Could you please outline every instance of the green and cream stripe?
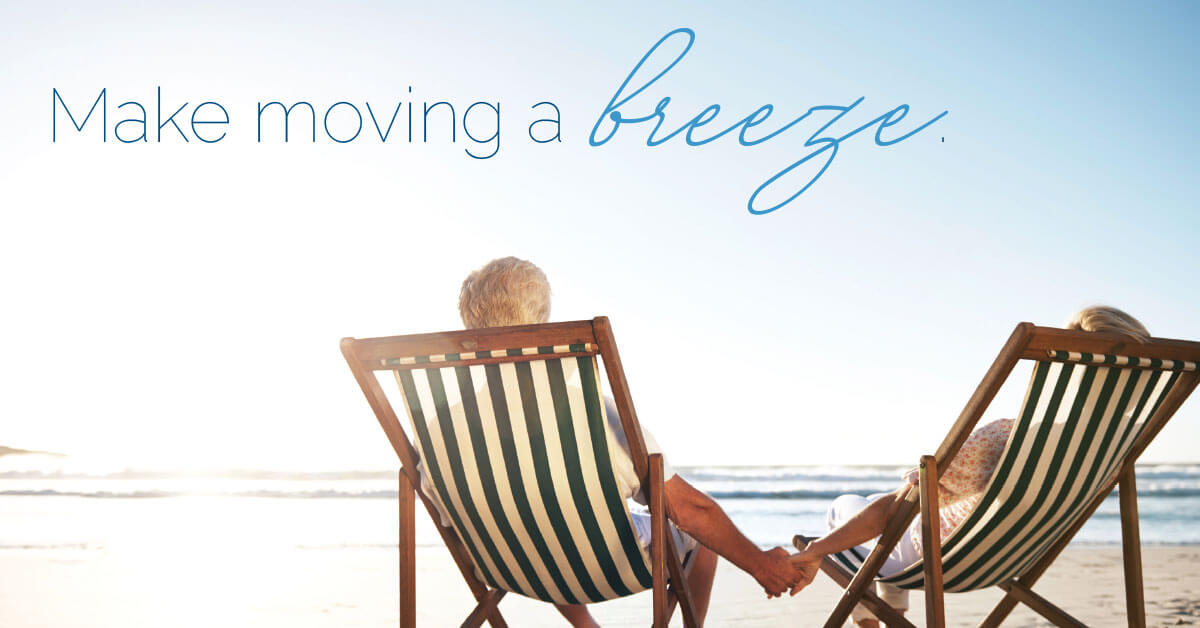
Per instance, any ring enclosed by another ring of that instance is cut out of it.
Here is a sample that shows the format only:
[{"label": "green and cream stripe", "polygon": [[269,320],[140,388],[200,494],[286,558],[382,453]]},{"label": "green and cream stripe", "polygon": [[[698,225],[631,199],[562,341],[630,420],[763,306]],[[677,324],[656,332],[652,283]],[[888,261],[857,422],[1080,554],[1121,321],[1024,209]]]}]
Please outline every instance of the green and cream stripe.
[{"label": "green and cream stripe", "polygon": [[419,364],[432,364],[479,359],[508,357],[515,356],[528,356],[587,353],[592,354],[596,353],[595,345],[591,343],[519,348],[515,349],[500,349],[485,351],[402,357],[383,359],[379,360],[382,367],[408,366]]},{"label": "green and cream stripe", "polygon": [[[534,349],[545,359],[395,370],[424,469],[442,506],[473,557],[480,577],[490,585],[537,599],[559,603],[587,603],[616,598],[651,587],[648,557],[635,538],[626,501],[619,489],[609,453],[620,447],[606,420],[595,356],[553,357],[557,354],[590,351],[588,344]],[[493,357],[532,355],[527,348],[474,356]]]},{"label": "green and cream stripe", "polygon": [[1057,350],[1048,350],[1049,357],[1058,360],[1087,363],[1123,366],[1132,366],[1141,368],[1186,371],[1197,371],[1197,363],[1189,361],[1182,361],[1103,354],[1086,353]]},{"label": "green and cream stripe", "polygon": [[[1178,380],[1181,370],[1146,370],[1129,363],[1122,367],[1092,364],[1090,359],[1064,362],[1036,361],[1020,413],[995,471],[978,506],[964,522],[943,541],[943,575],[945,591],[969,591],[988,587],[1022,575],[1083,515],[1088,504],[1103,490],[1168,392]],[[897,574],[880,580],[908,589],[923,587],[923,567],[920,561]],[[847,569],[855,571],[866,558],[851,550],[834,556]]]}]

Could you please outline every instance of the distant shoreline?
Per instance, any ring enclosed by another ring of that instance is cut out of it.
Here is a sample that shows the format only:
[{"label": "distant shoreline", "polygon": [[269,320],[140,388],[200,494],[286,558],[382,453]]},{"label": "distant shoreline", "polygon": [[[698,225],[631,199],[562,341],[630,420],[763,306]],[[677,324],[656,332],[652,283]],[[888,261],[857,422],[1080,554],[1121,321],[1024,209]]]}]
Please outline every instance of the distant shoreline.
[{"label": "distant shoreline", "polygon": [[30,455],[43,455],[56,456],[61,457],[66,455],[64,454],[51,452],[32,450],[26,450],[4,446],[0,446],[0,456],[25,454]]}]

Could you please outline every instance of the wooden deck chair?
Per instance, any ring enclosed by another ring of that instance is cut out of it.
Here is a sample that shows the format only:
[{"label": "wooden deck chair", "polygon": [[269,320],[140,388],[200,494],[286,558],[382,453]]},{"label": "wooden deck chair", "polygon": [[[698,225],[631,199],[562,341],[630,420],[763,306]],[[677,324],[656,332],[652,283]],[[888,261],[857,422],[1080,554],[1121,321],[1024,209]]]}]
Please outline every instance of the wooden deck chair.
[{"label": "wooden deck chair", "polygon": [[[414,496],[423,502],[478,604],[462,626],[506,626],[497,605],[507,591],[553,603],[593,603],[653,589],[653,626],[667,626],[677,598],[687,626],[697,625],[676,545],[669,541],[660,454],[648,456],[608,320],[603,316],[595,320],[341,341],[342,352],[400,461],[400,625],[415,626]],[[636,471],[648,495],[653,537],[648,554],[637,542],[626,500],[619,493],[610,455],[618,445],[606,419],[596,356],[601,356]],[[416,464],[422,464],[453,525],[442,527],[436,506],[421,493]],[[393,386],[404,406],[395,411],[383,386]],[[411,442],[397,417],[406,415],[416,440]]]},{"label": "wooden deck chair", "polygon": [[[998,627],[1020,601],[1057,626],[1084,626],[1031,588],[1110,493],[1119,485],[1128,623],[1141,628],[1145,623],[1134,465],[1138,457],[1197,385],[1200,343],[1160,339],[1141,344],[1123,336],[1056,329],[1020,323],[1015,330],[934,456],[921,457],[920,485],[911,488],[871,554],[862,557],[852,550],[826,557],[821,568],[845,590],[825,627],[841,627],[856,603],[862,603],[889,626],[913,626],[870,590],[874,577],[918,512],[922,511],[923,559],[894,576],[879,579],[904,589],[925,589],[927,626],[945,626],[943,592],[965,592],[997,585],[1007,593],[981,625]],[[937,472],[951,461],[1020,359],[1034,361],[1027,393],[999,463],[974,512],[944,540],[939,538]],[[796,537],[795,542],[800,547],[809,539]]]}]

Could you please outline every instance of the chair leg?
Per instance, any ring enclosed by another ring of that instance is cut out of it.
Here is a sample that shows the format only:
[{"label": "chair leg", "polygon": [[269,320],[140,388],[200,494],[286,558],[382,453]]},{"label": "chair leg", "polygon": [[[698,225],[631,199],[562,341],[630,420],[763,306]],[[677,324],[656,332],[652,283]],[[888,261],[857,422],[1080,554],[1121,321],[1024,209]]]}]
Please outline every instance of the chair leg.
[{"label": "chair leg", "polygon": [[651,547],[650,547],[653,589],[653,628],[666,628],[669,621],[669,614],[667,588],[666,542],[667,528],[666,524],[665,501],[663,490],[663,470],[661,453],[649,456],[648,498],[651,520]]},{"label": "chair leg", "polygon": [[[672,539],[668,537],[663,539],[666,546],[666,562],[670,576],[671,586],[679,603],[683,617],[684,628],[693,628],[700,625],[695,610],[686,576],[683,571],[682,560]],[[673,606],[669,606],[666,615],[668,623],[673,613]],[[669,531],[669,527],[664,523],[664,529]]]},{"label": "chair leg", "polygon": [[[666,615],[668,623],[673,616],[678,604],[678,596],[676,592],[676,586],[672,583],[668,583],[667,590],[667,606]],[[685,625],[686,623],[686,617],[685,619]]]},{"label": "chair leg", "polygon": [[1128,470],[1121,475],[1119,482],[1119,500],[1121,520],[1126,598],[1128,624],[1130,628],[1145,628],[1146,624],[1141,554],[1140,549],[1140,536],[1135,473],[1133,465],[1129,465]]},{"label": "chair leg", "polygon": [[934,456],[922,456],[920,468],[920,502],[922,514],[922,538],[927,628],[945,628],[943,577],[941,557],[940,516],[938,493],[938,471]]},{"label": "chair leg", "polygon": [[1085,624],[1077,620],[1055,605],[1015,580],[998,585],[1007,591],[1018,601],[1029,607],[1057,626],[1067,628],[1087,628]]},{"label": "chair leg", "polygon": [[491,589],[481,598],[473,611],[461,625],[462,628],[479,628],[485,620],[489,619],[489,616],[498,615],[498,610],[497,605],[507,592],[500,589]]},{"label": "chair leg", "polygon": [[399,608],[401,628],[416,628],[415,600],[415,508],[414,489],[405,471],[401,470],[399,474],[398,490],[399,496]]},{"label": "chair leg", "polygon": [[[663,491],[663,463],[661,454],[653,454],[649,457],[650,495],[652,529],[651,551],[653,563],[655,627],[659,625],[660,615],[663,627],[669,623],[677,601],[680,607],[685,628],[692,628],[700,625],[691,596],[691,592],[679,553],[673,541],[667,516]],[[664,573],[664,581],[669,576],[669,592],[665,581],[662,586],[663,593],[660,609],[659,572]]]},{"label": "chair leg", "polygon": [[979,628],[998,628],[1016,606],[1017,602],[1016,597],[1006,591],[1005,596],[997,604],[989,614],[980,624]]},{"label": "chair leg", "polygon": [[850,615],[854,607],[862,598],[874,581],[876,575],[886,560],[887,556],[906,532],[908,526],[917,513],[918,505],[919,491],[914,487],[906,496],[898,511],[888,524],[872,552],[846,587],[839,602],[825,624],[826,628],[840,628]]},{"label": "chair leg", "polygon": [[[867,589],[858,601],[867,608],[890,627],[901,628],[915,628],[913,624],[906,619],[898,612],[877,596],[873,590]],[[829,576],[840,587],[847,588],[851,582],[851,575],[845,571],[831,557],[827,556],[822,559],[821,570]]]}]

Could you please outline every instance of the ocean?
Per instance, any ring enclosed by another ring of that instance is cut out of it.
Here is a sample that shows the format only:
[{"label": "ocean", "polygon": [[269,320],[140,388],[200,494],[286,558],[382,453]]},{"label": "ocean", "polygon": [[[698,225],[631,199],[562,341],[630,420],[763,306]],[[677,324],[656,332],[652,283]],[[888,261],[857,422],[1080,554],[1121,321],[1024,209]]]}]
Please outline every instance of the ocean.
[{"label": "ocean", "polygon": [[[95,550],[142,544],[157,536],[186,535],[194,544],[269,543],[281,549],[393,549],[396,541],[396,472],[387,470],[307,472],[236,471],[193,473],[130,469],[98,471],[50,469],[40,456],[4,456],[0,466],[0,550],[78,549]],[[716,499],[745,534],[760,546],[789,545],[793,533],[822,534],[825,509],[833,498],[844,493],[867,494],[894,490],[906,468],[899,466],[775,466],[771,467],[685,467],[676,469],[690,482]],[[1138,465],[1141,537],[1144,544],[1200,544],[1200,463]],[[1076,538],[1075,544],[1116,545],[1120,543],[1119,509],[1114,493]],[[423,546],[441,543],[427,515],[417,512],[417,543]]]}]

